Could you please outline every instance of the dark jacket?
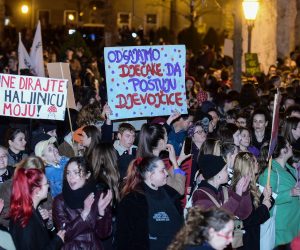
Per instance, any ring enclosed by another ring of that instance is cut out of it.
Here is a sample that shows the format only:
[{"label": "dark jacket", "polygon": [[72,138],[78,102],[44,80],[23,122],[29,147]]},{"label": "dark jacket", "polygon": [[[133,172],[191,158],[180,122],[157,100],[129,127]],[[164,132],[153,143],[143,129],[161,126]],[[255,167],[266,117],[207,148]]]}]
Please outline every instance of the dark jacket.
[{"label": "dark jacket", "polygon": [[23,228],[17,223],[10,221],[10,232],[17,250],[38,250],[36,249],[51,250],[59,249],[63,246],[63,241],[57,235],[50,241],[49,235],[41,217],[37,211],[33,209],[33,213],[27,225]]},{"label": "dark jacket", "polygon": [[193,206],[197,205],[202,207],[206,209],[216,206],[210,198],[203,192],[200,189],[204,190],[214,197],[219,204],[222,204],[222,208],[230,212],[236,216],[243,220],[247,218],[251,214],[252,210],[252,206],[251,197],[249,191],[243,193],[241,197],[229,188],[228,193],[229,198],[227,202],[223,203],[224,201],[224,194],[221,186],[218,190],[205,181],[203,181],[199,184],[199,188],[194,192],[192,199]]},{"label": "dark jacket", "polygon": [[[243,220],[243,224],[245,232],[243,236],[243,246],[237,249],[242,250],[259,250],[260,248],[260,225],[262,224],[270,218],[270,214],[268,208],[264,205],[261,202],[256,209],[253,204],[253,209],[251,214],[250,215],[247,219]],[[261,201],[264,199],[261,196]],[[252,200],[254,199],[251,196]]]},{"label": "dark jacket", "polygon": [[[0,225],[2,225],[8,228],[9,224],[9,219],[8,219],[10,204],[10,200],[12,189],[12,183],[13,179],[10,179],[5,182],[0,184],[0,196],[4,201],[4,206],[2,211],[0,214]],[[40,207],[44,209],[50,210],[52,208],[52,204],[53,200],[49,192],[46,200],[44,200],[40,203]]]},{"label": "dark jacket", "polygon": [[190,245],[185,247],[184,250],[215,250],[213,247],[208,244],[209,243],[204,242],[203,244],[195,246]]},{"label": "dark jacket", "polygon": [[[121,201],[117,209],[117,229],[116,236],[117,250],[150,250],[149,236],[148,215],[148,208],[147,199],[145,195],[141,193],[137,192],[132,192],[125,196]],[[181,197],[175,190],[167,185],[163,186],[163,187],[179,212],[182,214],[182,211],[179,198]]]},{"label": "dark jacket", "polygon": [[72,209],[68,207],[63,198],[63,195],[61,194],[55,197],[53,204],[53,219],[58,230],[64,229],[66,230],[65,239],[65,243],[62,249],[70,249],[74,250],[78,249],[93,250],[101,250],[103,249],[100,238],[101,239],[108,237],[111,233],[112,227],[112,223],[111,210],[109,206],[106,210],[105,215],[102,219],[98,217],[98,208],[97,204],[99,199],[100,193],[97,193],[89,215],[84,222],[81,216],[82,209]]}]

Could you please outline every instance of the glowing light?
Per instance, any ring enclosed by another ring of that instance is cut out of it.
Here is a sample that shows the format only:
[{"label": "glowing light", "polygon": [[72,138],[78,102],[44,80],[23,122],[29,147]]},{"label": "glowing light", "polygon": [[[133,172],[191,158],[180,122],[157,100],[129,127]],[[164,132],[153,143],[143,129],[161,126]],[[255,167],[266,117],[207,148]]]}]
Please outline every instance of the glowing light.
[{"label": "glowing light", "polygon": [[72,14],[68,14],[68,20],[73,21],[75,20],[75,16]]},{"label": "glowing light", "polygon": [[29,8],[28,5],[25,4],[21,6],[21,11],[23,14],[27,14],[29,12]]},{"label": "glowing light", "polygon": [[257,13],[259,8],[259,1],[257,0],[245,0],[243,1],[243,5],[244,15],[246,20],[255,20],[256,18]]}]

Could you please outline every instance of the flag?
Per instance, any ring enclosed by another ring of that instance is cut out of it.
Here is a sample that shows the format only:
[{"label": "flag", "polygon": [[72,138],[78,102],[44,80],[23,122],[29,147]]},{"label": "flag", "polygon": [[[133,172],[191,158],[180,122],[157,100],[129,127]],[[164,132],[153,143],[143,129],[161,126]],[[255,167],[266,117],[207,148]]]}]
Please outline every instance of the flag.
[{"label": "flag", "polygon": [[32,46],[30,52],[30,56],[34,71],[36,74],[34,75],[41,77],[45,77],[45,73],[43,55],[42,39],[41,30],[41,25],[39,20],[38,23],[35,34]]},{"label": "flag", "polygon": [[34,74],[34,70],[32,64],[31,59],[23,43],[22,42],[21,37],[21,33],[19,33],[19,37],[18,54],[18,74],[20,74],[20,70],[23,69],[29,69],[30,72]]}]

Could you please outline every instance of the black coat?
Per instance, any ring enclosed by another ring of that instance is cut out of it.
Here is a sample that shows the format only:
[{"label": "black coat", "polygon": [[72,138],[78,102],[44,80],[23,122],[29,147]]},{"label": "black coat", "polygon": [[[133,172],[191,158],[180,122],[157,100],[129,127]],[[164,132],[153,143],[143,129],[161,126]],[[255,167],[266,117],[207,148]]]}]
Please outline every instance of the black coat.
[{"label": "black coat", "polygon": [[[237,249],[242,250],[259,250],[260,248],[260,225],[262,224],[270,218],[270,214],[268,208],[264,205],[260,203],[260,205],[256,208],[253,206],[252,212],[248,218],[244,220],[243,221],[244,228],[245,232],[243,236],[243,246]],[[260,199],[262,203],[263,198],[262,194]],[[251,196],[252,200],[253,202],[253,196],[252,198]]]},{"label": "black coat", "polygon": [[[149,239],[148,216],[148,206],[146,197],[144,194],[137,192],[132,192],[127,195],[123,198],[118,206],[117,211],[117,225],[116,238],[117,250],[149,250]],[[175,205],[180,214],[182,214],[182,211],[180,201],[180,196],[178,192],[169,186],[165,185],[163,187]]]},{"label": "black coat", "polygon": [[63,246],[63,241],[57,235],[50,241],[49,235],[40,215],[36,210],[33,210],[33,213],[29,220],[28,224],[23,228],[17,223],[10,221],[10,232],[12,236],[15,246],[17,250],[35,250],[39,249],[48,250],[54,250],[59,249]]}]

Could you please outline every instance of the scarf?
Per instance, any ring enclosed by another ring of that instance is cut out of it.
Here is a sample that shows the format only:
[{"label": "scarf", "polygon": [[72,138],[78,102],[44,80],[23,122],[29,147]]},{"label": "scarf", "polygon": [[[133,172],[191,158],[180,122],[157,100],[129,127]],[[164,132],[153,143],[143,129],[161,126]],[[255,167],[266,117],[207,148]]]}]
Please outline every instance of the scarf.
[{"label": "scarf", "polygon": [[17,154],[15,154],[9,147],[8,150],[9,155],[13,158],[16,163],[20,162],[22,160],[23,154],[24,152],[22,151]]},{"label": "scarf", "polygon": [[68,207],[70,207],[72,209],[83,209],[84,207],[84,201],[90,193],[94,192],[95,194],[96,192],[96,186],[94,182],[95,181],[87,181],[84,186],[76,190],[72,190],[66,180],[64,180],[62,192],[63,197]]}]

